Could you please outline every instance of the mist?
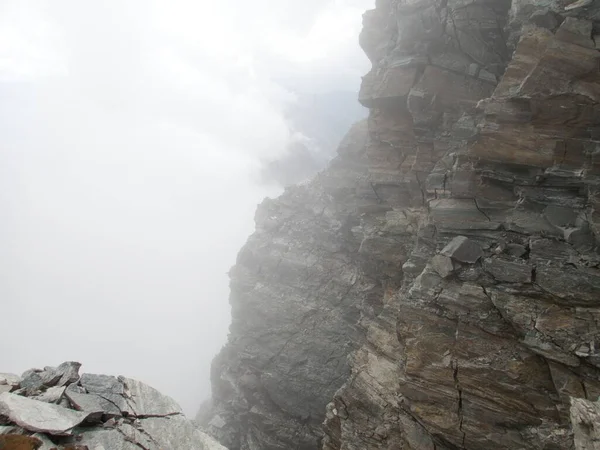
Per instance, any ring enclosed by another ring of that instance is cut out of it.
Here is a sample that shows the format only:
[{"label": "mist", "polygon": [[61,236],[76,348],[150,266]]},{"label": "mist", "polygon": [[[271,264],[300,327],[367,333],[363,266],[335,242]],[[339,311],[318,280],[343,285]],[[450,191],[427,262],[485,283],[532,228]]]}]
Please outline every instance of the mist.
[{"label": "mist", "polygon": [[209,372],[211,359],[225,342],[230,318],[227,272],[254,226],[254,210],[263,197],[279,195],[281,185],[264,183],[260,176],[265,162],[284,157],[291,141],[302,131],[292,128],[284,112],[305,92],[325,93],[337,90],[356,92],[369,64],[357,44],[363,10],[373,7],[373,0],[280,0],[228,1],[162,0],[92,1],[70,0],[0,0],[0,208],[3,213],[0,225],[0,299],[2,371],[17,372],[70,360],[82,361],[86,372],[121,374],[144,381],[176,399],[190,416],[210,393]]}]

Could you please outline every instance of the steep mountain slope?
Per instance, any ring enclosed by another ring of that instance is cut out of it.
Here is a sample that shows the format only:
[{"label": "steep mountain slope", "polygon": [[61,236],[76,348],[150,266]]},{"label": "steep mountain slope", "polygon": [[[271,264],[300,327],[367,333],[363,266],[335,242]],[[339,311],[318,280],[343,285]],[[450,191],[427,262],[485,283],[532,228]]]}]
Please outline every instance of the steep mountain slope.
[{"label": "steep mountain slope", "polygon": [[280,199],[265,201],[256,214],[257,230],[244,247],[232,272],[232,324],[229,342],[213,364],[214,411],[208,430],[232,449],[487,449],[567,449],[575,446],[571,413],[580,418],[584,399],[596,400],[600,394],[600,258],[597,251],[600,156],[600,54],[595,48],[600,39],[600,4],[583,0],[570,4],[549,0],[382,0],[366,14],[360,41],[374,68],[364,77],[359,100],[370,109],[369,120],[351,130],[332,165],[308,184],[288,189]]}]

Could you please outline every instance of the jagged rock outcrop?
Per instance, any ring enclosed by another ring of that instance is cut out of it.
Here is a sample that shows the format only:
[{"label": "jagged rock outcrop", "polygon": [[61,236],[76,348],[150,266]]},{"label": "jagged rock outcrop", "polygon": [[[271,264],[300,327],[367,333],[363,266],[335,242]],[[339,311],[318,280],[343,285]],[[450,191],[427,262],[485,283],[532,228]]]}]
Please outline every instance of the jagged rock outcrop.
[{"label": "jagged rock outcrop", "polygon": [[88,374],[79,375],[80,363],[66,362],[57,367],[47,367],[42,370],[32,369],[19,376],[0,373],[0,450],[163,450],[167,449],[190,450],[227,450],[199,429],[197,425],[186,419],[180,407],[170,398],[161,394],[149,386],[130,378]]},{"label": "jagged rock outcrop", "polygon": [[600,397],[600,257],[598,253],[600,190],[600,4],[594,1],[528,0],[378,0],[376,9],[366,13],[360,41],[374,68],[364,77],[359,100],[370,109],[366,138],[355,128],[341,147],[336,161],[310,183],[287,190],[281,198],[264,202],[257,214],[257,230],[240,254],[232,275],[232,322],[230,340],[213,365],[214,414],[209,430],[233,449],[300,449],[351,450],[374,449],[540,449],[595,448],[592,403]]}]

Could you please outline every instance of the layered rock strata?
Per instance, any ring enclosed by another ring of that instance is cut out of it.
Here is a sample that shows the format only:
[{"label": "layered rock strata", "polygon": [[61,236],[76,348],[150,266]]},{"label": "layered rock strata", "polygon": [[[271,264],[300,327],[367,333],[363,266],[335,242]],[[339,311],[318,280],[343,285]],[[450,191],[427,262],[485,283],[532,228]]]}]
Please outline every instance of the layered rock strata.
[{"label": "layered rock strata", "polygon": [[577,415],[578,401],[595,401],[600,394],[600,259],[598,255],[600,144],[600,7],[594,2],[515,0],[380,0],[375,9],[366,13],[360,41],[374,67],[364,78],[359,99],[370,111],[369,120],[349,133],[332,165],[308,184],[290,189],[279,199],[266,201],[257,211],[257,231],[244,247],[232,272],[232,323],[230,340],[213,365],[214,414],[208,429],[233,449],[302,449],[351,450],[374,449],[581,449],[581,430],[570,420]]},{"label": "layered rock strata", "polygon": [[170,398],[161,394],[150,386],[129,378],[90,374],[79,375],[80,363],[66,362],[57,367],[47,367],[42,370],[32,369],[20,376],[0,373],[0,450],[162,450],[227,450],[198,429],[197,425],[186,419],[180,407]]}]

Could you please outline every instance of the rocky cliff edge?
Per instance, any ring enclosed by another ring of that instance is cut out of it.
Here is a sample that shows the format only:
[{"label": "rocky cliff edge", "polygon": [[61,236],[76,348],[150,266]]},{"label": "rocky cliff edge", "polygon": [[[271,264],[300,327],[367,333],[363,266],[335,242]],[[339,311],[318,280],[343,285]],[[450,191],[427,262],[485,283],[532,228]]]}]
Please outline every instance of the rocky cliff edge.
[{"label": "rocky cliff edge", "polygon": [[600,3],[589,0],[379,0],[375,9],[366,13],[360,43],[374,65],[363,81],[359,99],[370,111],[369,119],[351,129],[330,167],[309,183],[288,189],[278,200],[265,200],[256,213],[256,231],[242,250],[231,273],[232,326],[228,343],[213,364],[213,409],[208,430],[233,450],[319,449],[332,450],[396,449],[429,450],[551,449],[597,448],[595,413],[600,392],[600,259],[598,252],[600,214]]}]

